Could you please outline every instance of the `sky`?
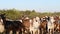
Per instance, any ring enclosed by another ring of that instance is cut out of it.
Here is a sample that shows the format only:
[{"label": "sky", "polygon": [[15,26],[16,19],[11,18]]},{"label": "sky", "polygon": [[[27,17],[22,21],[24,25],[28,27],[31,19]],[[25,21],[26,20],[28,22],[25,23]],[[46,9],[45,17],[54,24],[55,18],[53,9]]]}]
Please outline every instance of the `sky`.
[{"label": "sky", "polygon": [[47,11],[52,12],[58,11],[59,13],[60,11],[60,0],[0,0],[0,9],[12,9],[13,8],[21,10],[35,10],[39,12],[49,12]]}]

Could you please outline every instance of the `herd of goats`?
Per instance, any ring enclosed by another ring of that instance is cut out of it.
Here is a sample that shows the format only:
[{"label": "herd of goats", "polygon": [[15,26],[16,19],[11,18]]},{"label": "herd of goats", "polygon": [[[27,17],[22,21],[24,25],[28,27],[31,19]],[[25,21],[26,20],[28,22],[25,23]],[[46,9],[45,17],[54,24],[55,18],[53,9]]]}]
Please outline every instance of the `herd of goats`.
[{"label": "herd of goats", "polygon": [[[32,18],[26,17],[28,16],[24,17],[23,17],[19,20],[7,20],[5,14],[0,14],[0,34],[54,34],[54,32],[60,32],[60,16],[45,16],[40,18],[36,16],[37,17]],[[13,31],[12,32],[12,33],[9,32]]]}]

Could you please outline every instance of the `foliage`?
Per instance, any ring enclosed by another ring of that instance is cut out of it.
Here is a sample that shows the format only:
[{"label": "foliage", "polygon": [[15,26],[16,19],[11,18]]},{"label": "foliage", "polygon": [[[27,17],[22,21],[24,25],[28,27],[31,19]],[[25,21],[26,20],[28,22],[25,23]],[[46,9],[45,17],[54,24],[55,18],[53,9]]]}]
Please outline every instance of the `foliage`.
[{"label": "foliage", "polygon": [[7,18],[15,20],[20,18],[25,15],[29,16],[31,18],[37,16],[41,17],[46,16],[53,16],[57,15],[60,16],[60,12],[56,12],[52,13],[50,12],[46,13],[48,12],[42,13],[36,12],[35,10],[29,11],[31,10],[21,11],[15,9],[3,10],[5,9],[1,10],[0,9],[0,14],[5,13]]}]

